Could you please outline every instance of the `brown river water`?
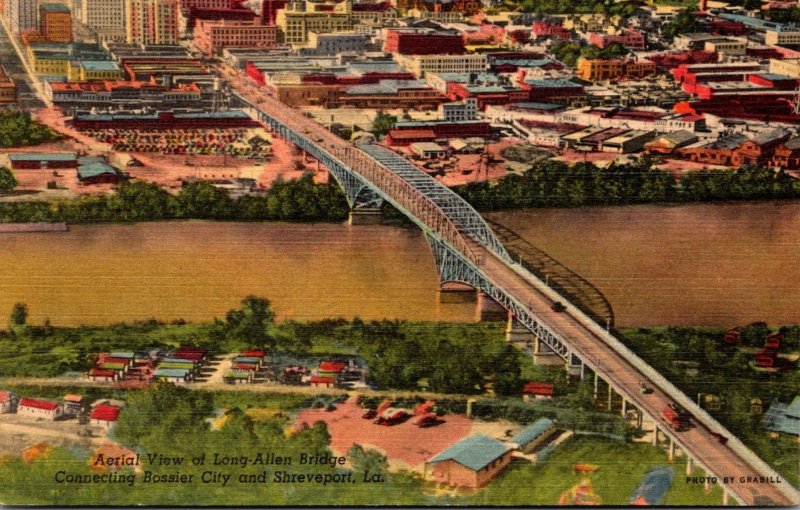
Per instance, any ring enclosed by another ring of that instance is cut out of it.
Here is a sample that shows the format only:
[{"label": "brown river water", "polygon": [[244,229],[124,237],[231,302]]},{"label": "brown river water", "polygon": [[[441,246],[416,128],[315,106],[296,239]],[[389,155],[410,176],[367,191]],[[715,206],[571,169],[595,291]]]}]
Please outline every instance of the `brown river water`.
[{"label": "brown river water", "polygon": [[[279,319],[313,320],[330,317],[448,321],[475,321],[474,304],[439,304],[436,268],[424,237],[419,231],[385,226],[352,226],[331,224],[168,222],[119,225],[72,226],[68,233],[0,234],[0,317],[7,317],[14,302],[26,302],[34,325],[48,318],[55,325],[95,325],[151,318],[203,321],[222,316],[249,293],[270,298]],[[800,203],[771,202],[716,205],[654,206],[529,210],[491,214],[492,218],[517,231],[521,236],[594,283],[613,304],[618,325],[730,325],[762,320],[775,324],[800,321]]]}]

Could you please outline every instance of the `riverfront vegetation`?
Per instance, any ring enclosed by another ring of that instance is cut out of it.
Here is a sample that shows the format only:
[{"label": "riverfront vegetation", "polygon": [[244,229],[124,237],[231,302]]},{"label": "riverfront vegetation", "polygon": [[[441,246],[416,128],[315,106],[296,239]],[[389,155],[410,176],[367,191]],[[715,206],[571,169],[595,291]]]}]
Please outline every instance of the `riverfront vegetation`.
[{"label": "riverfront vegetation", "polygon": [[800,182],[783,173],[759,167],[744,166],[739,169],[689,172],[683,175],[679,185],[675,184],[673,176],[669,173],[655,169],[649,157],[633,163],[613,164],[606,168],[599,168],[590,163],[569,164],[558,161],[543,162],[522,175],[511,175],[494,182],[476,182],[457,187],[455,191],[480,211],[487,211],[520,208],[581,206],[592,205],[619,205],[640,203],[683,202],[777,198],[800,198]]},{"label": "riverfront vegetation", "polygon": [[[54,477],[60,471],[73,475],[104,474],[106,469],[92,465],[98,450],[84,446],[55,449],[45,456],[29,462],[10,457],[0,463],[0,499],[4,504],[73,505],[94,505],[259,506],[267,503],[278,506],[303,505],[329,506],[334,498],[337,505],[378,505],[390,502],[394,505],[508,505],[555,504],[559,494],[571,488],[582,478],[572,471],[573,463],[592,463],[599,466],[598,471],[588,476],[605,504],[625,504],[648,468],[666,463],[664,453],[649,445],[610,441],[595,437],[572,439],[549,454],[548,460],[534,466],[526,462],[514,462],[505,473],[481,491],[438,491],[434,484],[422,480],[419,475],[404,471],[388,473],[384,456],[360,447],[351,448],[346,454],[353,466],[299,465],[300,454],[330,456],[330,436],[324,423],[319,422],[309,427],[294,428],[290,418],[283,416],[255,420],[243,412],[244,406],[232,408],[211,427],[208,420],[216,414],[216,404],[208,393],[157,383],[145,390],[125,393],[127,403],[112,434],[121,445],[141,454],[138,473],[131,483],[56,483]],[[698,504],[719,502],[719,493],[702,494],[702,485],[688,486],[677,476],[664,502]],[[354,483],[337,483],[324,486],[317,483],[274,483],[273,476],[279,469],[294,474],[351,474]],[[265,451],[292,458],[292,465],[213,465],[214,453],[229,457],[254,456]],[[145,471],[155,474],[193,476],[190,483],[144,483]],[[233,475],[227,485],[201,482],[202,472],[211,470]],[[151,464],[147,454],[162,455],[183,460],[178,464],[167,466]],[[239,478],[264,472],[268,475],[266,482],[246,483]],[[363,483],[365,469],[384,478],[382,483]],[[269,404],[290,412],[295,404],[284,406],[279,397],[267,396]],[[124,467],[115,472],[118,478],[135,475],[132,467]],[[205,454],[205,462],[198,466],[191,460]],[[518,490],[532,483],[535,490]],[[636,457],[636,464],[626,461]]]},{"label": "riverfront vegetation", "polygon": [[57,140],[62,137],[49,128],[32,120],[29,114],[14,110],[7,110],[5,111],[0,111],[0,148],[7,148],[28,146],[32,146]]},{"label": "riverfront vegetation", "polygon": [[349,210],[343,194],[336,185],[315,185],[311,173],[292,181],[275,181],[263,196],[246,196],[235,200],[229,197],[227,191],[219,189],[207,182],[190,183],[175,196],[155,185],[138,181],[121,184],[114,195],[83,197],[75,200],[51,202],[12,202],[0,204],[0,222],[65,222],[77,224],[99,222],[128,222],[182,219],[198,219],[244,221],[290,220],[297,221],[342,221],[346,219]]},{"label": "riverfront vegetation", "polygon": [[[544,161],[522,175],[511,175],[494,182],[474,182],[453,189],[480,211],[522,208],[717,201],[728,200],[800,198],[800,182],[782,173],[759,167],[745,166],[740,169],[688,172],[677,185],[670,173],[654,169],[652,159],[642,158],[635,162],[599,168],[590,163],[569,164],[557,161]],[[347,202],[339,187],[333,184],[315,185],[311,173],[293,181],[277,181],[262,195],[232,199],[227,192],[207,182],[191,183],[175,196],[153,184],[136,181],[121,184],[113,195],[83,197],[75,200],[47,202],[0,202],[0,223],[25,222],[64,222],[76,224],[103,222],[131,222],[182,219],[202,219],[226,221],[317,221],[340,222],[346,220],[349,210]],[[387,206],[387,222],[405,223]],[[0,175],[0,185],[7,180]]]},{"label": "riverfront vegetation", "polygon": [[[632,329],[623,331],[622,339],[631,349],[693,399],[708,393],[720,397],[721,409],[710,413],[794,485],[800,487],[800,470],[797,463],[800,446],[790,438],[784,437],[772,439],[767,436],[767,431],[760,425],[762,416],[752,411],[750,399],[759,398],[765,412],[773,401],[791,402],[800,389],[800,374],[796,367],[784,372],[772,372],[758,371],[751,366],[753,355],[763,346],[765,338],[772,330],[761,322],[741,328],[741,341],[739,345],[727,345],[723,342],[725,330],[720,328],[689,328],[675,327],[651,329]],[[779,330],[783,335],[781,353],[800,353],[800,325],[782,326]]]}]

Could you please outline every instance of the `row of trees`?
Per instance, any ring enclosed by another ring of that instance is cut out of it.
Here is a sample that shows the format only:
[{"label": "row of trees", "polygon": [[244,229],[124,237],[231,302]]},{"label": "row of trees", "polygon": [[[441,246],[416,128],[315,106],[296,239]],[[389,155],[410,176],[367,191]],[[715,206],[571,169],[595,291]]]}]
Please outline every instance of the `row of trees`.
[{"label": "row of trees", "polygon": [[251,221],[278,220],[307,221],[341,221],[347,218],[349,207],[341,191],[334,185],[315,185],[312,175],[308,174],[297,180],[291,181],[276,181],[263,196],[245,196],[235,200],[228,195],[227,191],[219,189],[206,182],[189,183],[178,195],[173,195],[154,184],[137,181],[122,184],[114,195],[86,197],[76,200],[50,203],[32,202],[0,203],[0,222],[15,222],[38,221],[81,223],[118,221],[123,222],[180,219],[197,219]]},{"label": "row of trees", "polygon": [[638,203],[778,198],[800,198],[800,181],[793,179],[782,171],[777,172],[757,166],[745,166],[735,170],[689,172],[682,176],[679,185],[670,173],[655,169],[650,158],[644,157],[632,163],[613,164],[606,168],[599,168],[591,163],[570,164],[552,160],[541,163],[522,175],[510,175],[496,182],[475,182],[454,189],[477,209],[485,211],[530,207],[601,205],[617,205]]}]

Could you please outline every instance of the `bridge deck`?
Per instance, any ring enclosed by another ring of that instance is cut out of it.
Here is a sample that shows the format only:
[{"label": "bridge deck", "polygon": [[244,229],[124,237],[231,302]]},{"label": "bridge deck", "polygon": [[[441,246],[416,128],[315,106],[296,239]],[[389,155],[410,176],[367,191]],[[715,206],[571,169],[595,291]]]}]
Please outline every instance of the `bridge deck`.
[{"label": "bridge deck", "polygon": [[[739,501],[749,505],[775,504],[785,506],[797,504],[799,494],[784,481],[780,484],[766,483],[762,484],[740,483],[740,477],[755,476],[769,476],[774,472],[733,437],[727,446],[721,445],[711,433],[725,429],[708,416],[698,418],[702,410],[683,394],[632,353],[626,354],[611,342],[617,340],[598,333],[596,324],[570,305],[565,313],[550,312],[550,307],[556,298],[566,301],[532,276],[474,238],[465,237],[460,229],[434,201],[435,194],[428,196],[418,191],[397,173],[299,113],[257,90],[243,76],[227,73],[242,100],[276,123],[290,128],[315,144],[317,152],[343,164],[381,190],[384,196],[433,234],[438,235],[473,264],[491,281],[519,303],[524,303],[527,310],[560,337],[590,367],[611,383],[627,399],[655,419],[661,420],[660,427],[666,432],[705,469],[718,477],[733,476],[733,481],[725,486]],[[663,406],[676,401],[695,414],[698,426],[684,432],[673,433],[660,417]],[[651,395],[639,394],[639,385],[642,380],[655,390]],[[704,423],[716,430],[711,430]]]}]

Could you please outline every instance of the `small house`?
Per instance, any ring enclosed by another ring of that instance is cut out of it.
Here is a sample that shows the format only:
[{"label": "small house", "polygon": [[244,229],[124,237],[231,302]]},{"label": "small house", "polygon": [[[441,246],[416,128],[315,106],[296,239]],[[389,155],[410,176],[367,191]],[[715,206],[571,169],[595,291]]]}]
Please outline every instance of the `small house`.
[{"label": "small house", "polygon": [[790,436],[800,442],[800,395],[794,397],[792,403],[788,405],[777,401],[773,402],[765,414],[762,423],[765,428],[770,431],[771,437],[777,437],[781,435]]},{"label": "small house", "polygon": [[230,384],[247,384],[251,382],[253,377],[253,371],[232,371],[225,374],[223,379]]},{"label": "small house", "polygon": [[54,421],[62,415],[62,408],[57,402],[46,400],[42,400],[27,398],[22,398],[18,405],[17,413],[21,415],[26,415],[35,418],[39,418]]},{"label": "small house", "polygon": [[703,407],[706,410],[710,412],[716,412],[720,411],[721,407],[721,400],[718,395],[710,394],[705,394],[702,399]]},{"label": "small house", "polygon": [[517,449],[524,453],[530,453],[543,443],[555,433],[557,429],[553,420],[546,418],[541,418],[532,424],[526,427],[510,439],[509,443],[515,445]]},{"label": "small house", "polygon": [[8,391],[0,391],[0,414],[16,413],[19,401],[20,400],[18,396]]},{"label": "small house", "polygon": [[121,409],[116,406],[104,404],[96,405],[90,416],[90,424],[109,428],[116,423]]},{"label": "small house", "polygon": [[523,388],[523,400],[528,401],[532,399],[552,399],[554,391],[554,386],[552,383],[540,382],[527,382]]},{"label": "small house", "polygon": [[89,378],[94,381],[111,382],[117,380],[118,376],[118,372],[114,370],[103,369],[99,368],[94,368],[89,371]]},{"label": "small house", "polygon": [[724,339],[725,344],[730,345],[734,345],[739,343],[741,338],[741,333],[738,327],[727,330],[725,334]]},{"label": "small house", "polygon": [[479,434],[468,437],[462,440],[430,459],[425,466],[426,474],[430,468],[430,479],[438,483],[461,487],[477,488],[485,485],[505,468],[510,463],[512,448],[502,442],[484,435]]},{"label": "small house", "polygon": [[309,380],[309,384],[315,387],[332,388],[336,383],[336,379],[332,377],[311,376]]},{"label": "small house", "polygon": [[263,358],[259,357],[249,356],[239,356],[233,359],[233,363],[236,364],[254,365],[257,369],[261,368],[263,362]]},{"label": "small house", "polygon": [[162,381],[175,383],[176,384],[183,384],[189,382],[191,378],[191,371],[187,369],[175,368],[157,368],[155,372],[155,378]]},{"label": "small house", "polygon": [[763,404],[761,399],[757,397],[753,397],[750,402],[751,414],[754,415],[759,415],[763,414]]}]

